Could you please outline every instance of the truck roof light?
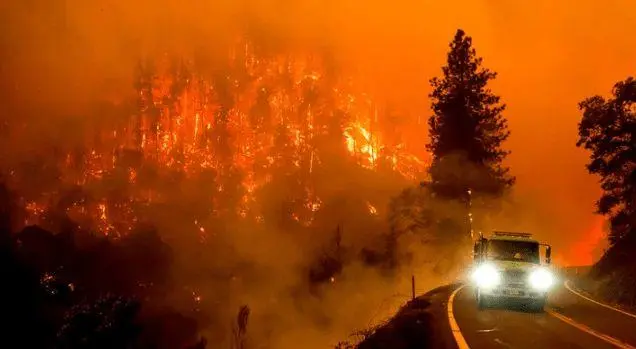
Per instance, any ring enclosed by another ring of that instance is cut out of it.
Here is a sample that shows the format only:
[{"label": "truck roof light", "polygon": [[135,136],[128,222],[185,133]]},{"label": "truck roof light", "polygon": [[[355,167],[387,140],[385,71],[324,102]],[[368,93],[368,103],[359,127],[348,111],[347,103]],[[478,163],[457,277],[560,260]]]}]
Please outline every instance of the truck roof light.
[{"label": "truck roof light", "polygon": [[508,232],[498,231],[494,231],[493,233],[494,235],[499,237],[504,236],[516,237],[525,238],[529,238],[533,235],[531,233],[515,232]]}]

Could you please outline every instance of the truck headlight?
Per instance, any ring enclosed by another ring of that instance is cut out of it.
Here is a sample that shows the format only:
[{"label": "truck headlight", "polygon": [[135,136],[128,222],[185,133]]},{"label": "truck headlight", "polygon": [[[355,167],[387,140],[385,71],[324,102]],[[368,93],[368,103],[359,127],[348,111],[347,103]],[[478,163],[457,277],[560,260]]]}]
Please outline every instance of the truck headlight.
[{"label": "truck headlight", "polygon": [[554,276],[549,270],[541,268],[534,271],[530,274],[529,280],[532,287],[536,289],[544,291],[551,287],[554,283]]},{"label": "truck headlight", "polygon": [[482,264],[473,272],[472,277],[473,281],[477,284],[478,287],[491,288],[496,286],[500,284],[501,280],[501,276],[499,272],[493,265],[489,264]]}]

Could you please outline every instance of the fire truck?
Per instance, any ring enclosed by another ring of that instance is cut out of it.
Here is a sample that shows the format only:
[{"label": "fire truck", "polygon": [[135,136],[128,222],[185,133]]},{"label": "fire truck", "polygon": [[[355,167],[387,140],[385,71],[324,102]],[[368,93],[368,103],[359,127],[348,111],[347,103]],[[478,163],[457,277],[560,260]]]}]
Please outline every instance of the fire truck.
[{"label": "fire truck", "polygon": [[551,246],[533,239],[530,233],[494,231],[488,239],[481,234],[474,245],[473,256],[473,269],[471,277],[475,292],[476,302],[480,310],[489,307],[495,303],[503,305],[521,302],[521,306],[534,311],[543,311],[548,294],[555,283],[556,278],[550,267],[551,261]]}]

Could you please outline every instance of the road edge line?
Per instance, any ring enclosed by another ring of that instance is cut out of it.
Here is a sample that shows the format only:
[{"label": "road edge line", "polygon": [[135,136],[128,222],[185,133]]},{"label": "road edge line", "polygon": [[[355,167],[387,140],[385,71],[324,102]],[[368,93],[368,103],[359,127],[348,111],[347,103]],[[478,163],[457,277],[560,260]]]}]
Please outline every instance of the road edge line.
[{"label": "road edge line", "polygon": [[546,312],[552,316],[578,329],[602,340],[610,344],[622,349],[636,349],[636,348],[615,338],[605,334],[596,331],[587,326],[577,322],[566,316],[562,314],[556,312],[550,309],[546,309]]},{"label": "road edge line", "polygon": [[447,305],[447,313],[452,334],[459,349],[470,349],[462,333],[454,316],[453,309],[454,298],[459,291],[463,289],[467,285],[462,285],[453,291],[450,296]]},{"label": "road edge line", "polygon": [[570,280],[566,280],[564,284],[567,290],[568,290],[574,294],[588,301],[609,309],[613,310],[622,314],[636,319],[636,314],[633,314],[606,304],[600,302],[590,298],[577,291],[572,288],[570,284]]}]

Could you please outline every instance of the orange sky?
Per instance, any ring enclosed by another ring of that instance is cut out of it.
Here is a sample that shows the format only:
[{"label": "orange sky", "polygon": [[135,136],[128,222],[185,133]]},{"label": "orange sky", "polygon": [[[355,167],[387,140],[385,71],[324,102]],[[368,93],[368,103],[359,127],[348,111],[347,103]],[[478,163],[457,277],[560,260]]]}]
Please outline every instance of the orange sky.
[{"label": "orange sky", "polygon": [[448,44],[457,28],[461,27],[473,38],[479,54],[485,58],[485,65],[500,74],[493,87],[508,105],[507,115],[512,133],[507,146],[511,149],[510,164],[518,179],[517,196],[542,218],[540,231],[534,231],[540,238],[551,241],[559,258],[569,263],[587,263],[593,261],[595,242],[602,238],[601,221],[592,215],[594,200],[600,195],[595,178],[587,175],[584,166],[588,155],[575,147],[578,118],[577,103],[586,96],[608,93],[613,83],[636,73],[636,2],[632,0],[517,0],[513,1],[481,0],[449,1],[419,0],[372,1],[348,0],[225,0],[214,1],[140,0],[107,0],[96,2],[77,0],[29,1],[11,0],[3,3],[0,13],[0,46],[6,54],[2,62],[2,87],[13,100],[30,105],[42,103],[62,109],[73,109],[94,98],[129,86],[130,73],[137,56],[144,52],[208,50],[213,56],[219,41],[228,37],[248,18],[251,23],[260,22],[258,30],[263,36],[306,45],[329,47],[340,61],[360,70],[372,88],[428,116],[427,79],[439,73]]}]

